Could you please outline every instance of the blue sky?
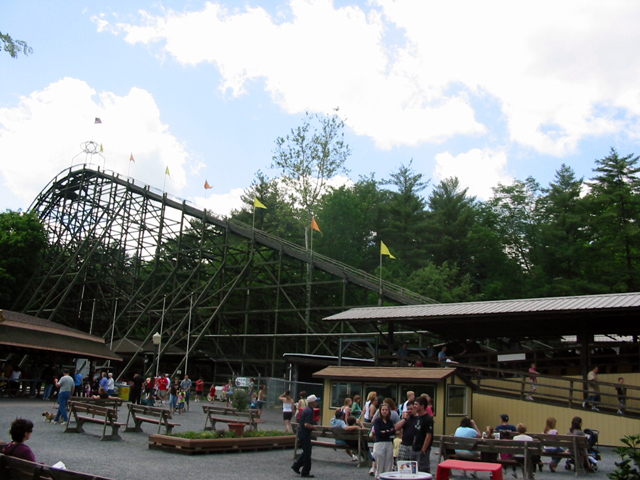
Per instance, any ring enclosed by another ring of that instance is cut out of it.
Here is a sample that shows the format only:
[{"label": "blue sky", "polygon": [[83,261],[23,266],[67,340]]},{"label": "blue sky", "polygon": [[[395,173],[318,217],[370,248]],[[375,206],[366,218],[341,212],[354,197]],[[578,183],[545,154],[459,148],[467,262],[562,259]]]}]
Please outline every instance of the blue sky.
[{"label": "blue sky", "polygon": [[[2,52],[0,62],[0,210],[26,208],[54,175],[73,164],[92,160],[82,153],[80,143],[92,140],[104,146],[104,160],[93,157],[93,162],[162,189],[166,166],[171,171],[165,190],[221,214],[227,214],[259,169],[275,178],[279,172],[269,169],[275,139],[300,124],[305,112],[328,113],[339,106],[352,152],[347,165],[351,179],[374,172],[380,180],[412,159],[414,168],[435,183],[454,174],[471,193],[485,200],[494,185],[532,176],[545,186],[563,162],[572,167],[580,177],[591,178],[594,159],[605,157],[613,146],[622,154],[640,153],[640,64],[638,60],[640,3],[627,1],[435,2],[422,0],[164,1],[95,2],[73,1],[2,2],[0,31],[29,43],[34,53],[14,59]],[[205,197],[204,180],[213,187]],[[103,124],[94,126],[94,117],[101,117]]]}]

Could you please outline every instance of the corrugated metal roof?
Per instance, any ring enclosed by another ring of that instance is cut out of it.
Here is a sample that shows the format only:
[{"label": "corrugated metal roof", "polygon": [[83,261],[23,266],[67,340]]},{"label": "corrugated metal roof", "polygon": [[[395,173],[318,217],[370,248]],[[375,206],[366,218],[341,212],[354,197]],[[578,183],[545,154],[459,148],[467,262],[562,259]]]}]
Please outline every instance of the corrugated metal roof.
[{"label": "corrugated metal roof", "polygon": [[327,317],[326,321],[408,319],[424,319],[437,317],[475,316],[525,313],[536,312],[568,312],[587,310],[620,309],[640,307],[640,292],[580,296],[539,298],[457,303],[380,307],[356,308]]},{"label": "corrugated metal roof", "polygon": [[437,382],[452,375],[456,372],[455,368],[408,368],[386,367],[377,367],[329,366],[313,374],[314,377],[325,378],[351,380],[356,379],[362,381],[373,380],[392,379],[399,382],[407,381],[419,383],[423,382],[428,383],[433,382]]}]

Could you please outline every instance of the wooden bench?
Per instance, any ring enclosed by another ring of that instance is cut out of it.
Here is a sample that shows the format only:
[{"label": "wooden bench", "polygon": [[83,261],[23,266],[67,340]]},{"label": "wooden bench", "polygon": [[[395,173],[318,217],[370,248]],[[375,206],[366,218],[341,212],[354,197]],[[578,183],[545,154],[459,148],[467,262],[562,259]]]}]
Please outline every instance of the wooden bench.
[{"label": "wooden bench", "polygon": [[[583,461],[584,452],[588,451],[590,447],[588,437],[584,436],[568,435],[557,435],[539,434],[531,433],[531,437],[541,442],[543,449],[541,455],[547,457],[557,457],[561,459],[573,459],[575,475],[577,476],[579,470],[585,472]],[[551,452],[544,450],[544,447],[554,448],[559,447],[564,449],[564,452]]]},{"label": "wooden bench", "polygon": [[249,426],[250,430],[257,430],[257,423],[255,413],[253,410],[239,411],[233,408],[209,405],[202,405],[203,411],[206,415],[204,430],[215,430],[215,426],[217,422],[226,423],[240,423]]},{"label": "wooden bench", "polygon": [[[126,425],[117,422],[117,410],[97,405],[92,405],[81,402],[70,402],[70,420],[66,426],[65,433],[84,433],[83,427],[84,423],[94,423],[103,425],[103,430],[101,440],[122,440],[118,432],[120,427]],[[72,416],[76,426],[70,426]],[[111,433],[107,435],[107,427],[111,427]]]},{"label": "wooden bench", "polygon": [[[504,466],[522,467],[523,477],[532,479],[535,468],[533,456],[542,456],[542,443],[538,440],[530,441],[502,440],[448,436],[435,436],[433,444],[439,447],[439,464],[442,458],[449,459],[455,459],[472,462],[498,463]],[[477,459],[457,456],[455,450],[479,451],[480,455]],[[514,456],[522,457],[522,461],[516,458],[504,459],[500,458],[500,454],[508,454]]]},{"label": "wooden bench", "polygon": [[[369,433],[369,429],[365,428],[361,428],[357,430],[348,432],[339,427],[317,426],[316,430],[312,432],[312,446],[317,447],[331,448],[334,450],[353,450],[358,459],[357,467],[365,466],[370,468],[371,464],[370,453],[367,444]],[[336,440],[357,442],[357,447],[355,448],[344,445],[335,444]],[[296,433],[293,456],[294,460],[297,456],[298,438]],[[300,425],[296,423],[292,423],[292,427],[295,433]],[[318,440],[320,439],[328,439],[326,440]]]},{"label": "wooden bench", "polygon": [[114,409],[117,411],[119,407],[123,404],[124,400],[120,398],[113,398],[105,399],[97,398],[99,399],[84,397],[77,397],[77,399],[74,398],[73,402],[85,403],[85,404],[101,406]]},{"label": "wooden bench", "polygon": [[68,470],[61,470],[37,463],[32,462],[17,458],[0,454],[0,477],[4,480],[31,480],[35,479],[46,480],[111,480],[109,478],[95,475],[76,472]]},{"label": "wooden bench", "polygon": [[[181,424],[169,422],[172,418],[170,411],[162,408],[131,404],[127,404],[129,412],[127,418],[125,432],[143,432],[141,427],[142,423],[158,424],[158,434],[160,434],[163,426],[165,427],[165,434],[171,434],[174,427]],[[129,428],[129,418],[133,419],[134,425]]]}]

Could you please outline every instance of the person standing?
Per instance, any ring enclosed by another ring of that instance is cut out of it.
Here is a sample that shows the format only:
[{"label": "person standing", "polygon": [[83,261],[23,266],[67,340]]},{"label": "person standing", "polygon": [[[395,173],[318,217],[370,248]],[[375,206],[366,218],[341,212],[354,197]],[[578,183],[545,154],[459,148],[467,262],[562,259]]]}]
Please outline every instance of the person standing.
[{"label": "person standing", "polygon": [[190,393],[192,386],[192,382],[189,378],[189,376],[185,374],[184,378],[180,384],[181,388],[183,389],[185,394],[184,398],[185,402],[185,412],[189,412],[190,397]]},{"label": "person standing", "polygon": [[413,391],[408,391],[407,394],[407,400],[403,405],[400,413],[402,413],[407,409],[409,404],[413,404],[415,400],[415,392]]},{"label": "person standing", "polygon": [[415,414],[415,406],[414,402],[405,402],[405,406],[402,415],[404,422],[396,424],[396,429],[402,428],[402,438],[399,446],[397,458],[398,461],[411,461],[411,452],[413,443],[415,436],[415,423],[416,419]]},{"label": "person standing", "polygon": [[423,472],[430,473],[430,455],[433,432],[433,419],[426,411],[428,404],[428,400],[422,396],[417,398],[415,402],[416,410],[416,418],[415,425],[416,433],[410,455],[412,461],[417,461],[419,471]]},{"label": "person standing", "polygon": [[533,393],[535,393],[537,385],[536,386],[537,380],[537,376],[539,373],[536,369],[536,363],[532,363],[529,370],[530,392],[530,394],[525,398],[528,400],[532,401],[534,400],[533,395]]},{"label": "person standing", "polygon": [[56,387],[59,388],[58,399],[59,409],[52,423],[57,424],[61,415],[64,420],[62,423],[68,423],[67,407],[67,403],[74,390],[75,384],[74,380],[70,377],[68,368],[63,370],[63,375],[60,380],[55,382]]},{"label": "person standing", "polygon": [[165,374],[164,378],[163,376],[159,377],[158,382],[158,395],[160,399],[160,403],[163,404],[169,387],[171,382],[170,381],[169,374]]},{"label": "person standing", "polygon": [[599,381],[598,376],[599,369],[596,365],[588,374],[587,378],[588,384],[589,396],[585,402],[583,402],[583,408],[587,408],[588,404],[592,404],[592,410],[599,411],[597,404],[601,402],[600,389]]},{"label": "person standing", "polygon": [[100,388],[102,388],[106,391],[104,392],[108,391],[108,380],[107,376],[105,372],[101,372],[99,384],[98,385],[98,391],[99,389]]},{"label": "person standing", "polygon": [[383,403],[379,410],[379,415],[373,420],[373,429],[375,433],[375,442],[373,448],[373,454],[376,462],[375,473],[375,479],[379,480],[381,474],[392,471],[393,465],[393,441],[395,434],[395,428],[394,423],[391,418],[391,411],[387,403]]},{"label": "person standing", "polygon": [[299,428],[297,433],[302,449],[302,453],[294,462],[291,468],[294,472],[301,475],[301,477],[312,478],[315,476],[311,474],[312,432],[317,429],[314,419],[314,413],[313,409],[317,406],[318,398],[313,394],[306,397],[306,405],[300,416]]},{"label": "person standing", "polygon": [[113,375],[110,371],[107,376],[107,391],[110,397],[115,395],[115,380],[113,379]]},{"label": "person standing", "polygon": [[283,418],[285,425],[286,431],[289,433],[293,433],[291,425],[291,420],[292,420],[295,408],[295,402],[290,395],[291,391],[287,390],[278,398],[283,404]]},{"label": "person standing", "polygon": [[204,382],[202,377],[201,378],[200,376],[196,382],[195,391],[196,393],[195,402],[200,402],[203,394],[204,388]]},{"label": "person standing", "polygon": [[44,370],[43,374],[45,386],[45,388],[43,396],[43,400],[47,400],[51,398],[53,387],[55,383],[55,370],[51,365],[47,365]]},{"label": "person standing", "polygon": [[83,391],[82,387],[83,375],[80,371],[76,370],[76,372],[74,375],[74,382],[75,386],[74,391],[75,395],[79,397],[82,397]]},{"label": "person standing", "polygon": [[257,395],[257,412],[258,422],[262,422],[261,417],[263,407],[267,397],[266,389],[266,385],[260,385],[259,391]]},{"label": "person standing", "polygon": [[626,395],[627,389],[624,385],[624,378],[619,376],[618,380],[618,384],[620,384],[616,387],[617,397],[619,404],[619,408],[616,414],[624,415],[626,407]]},{"label": "person standing", "polygon": [[144,381],[144,379],[140,373],[136,373],[133,378],[132,382],[131,395],[130,400],[132,404],[141,404],[142,388]]}]

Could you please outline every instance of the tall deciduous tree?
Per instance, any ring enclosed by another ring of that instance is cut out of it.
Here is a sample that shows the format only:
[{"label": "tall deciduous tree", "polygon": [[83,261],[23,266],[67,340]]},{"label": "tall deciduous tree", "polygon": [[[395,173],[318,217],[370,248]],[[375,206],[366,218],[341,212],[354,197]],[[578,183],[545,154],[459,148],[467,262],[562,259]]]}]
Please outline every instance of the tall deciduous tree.
[{"label": "tall deciduous tree", "polygon": [[621,157],[613,147],[608,156],[595,162],[597,166],[593,171],[598,173],[592,180],[590,197],[593,217],[592,223],[596,237],[596,243],[606,262],[600,262],[603,273],[607,274],[614,289],[626,288],[629,292],[640,288],[639,270],[637,265],[640,252],[640,184],[638,160],[640,157],[631,155]]},{"label": "tall deciduous tree", "polygon": [[47,239],[43,225],[35,214],[16,212],[8,210],[0,214],[0,305],[9,308],[13,305],[17,297],[38,267],[41,261],[41,254],[47,243]]},{"label": "tall deciduous tree", "polygon": [[283,182],[289,187],[292,200],[300,205],[306,214],[306,218],[301,219],[305,226],[309,225],[319,198],[325,191],[328,180],[340,173],[348,173],[345,164],[351,150],[344,139],[344,123],[336,113],[332,115],[312,115],[307,113],[301,125],[291,130],[290,134],[276,139],[276,146],[272,159],[272,167],[280,169]]}]

